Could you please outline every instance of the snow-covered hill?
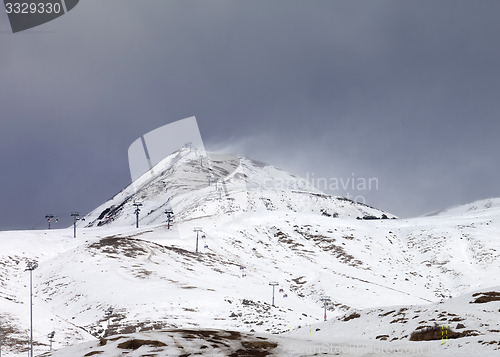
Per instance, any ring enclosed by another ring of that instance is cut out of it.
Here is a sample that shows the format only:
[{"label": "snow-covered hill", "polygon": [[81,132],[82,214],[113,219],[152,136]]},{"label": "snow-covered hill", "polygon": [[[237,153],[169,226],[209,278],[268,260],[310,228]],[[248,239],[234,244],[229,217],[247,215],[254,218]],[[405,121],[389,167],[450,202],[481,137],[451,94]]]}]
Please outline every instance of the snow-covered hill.
[{"label": "snow-covered hill", "polygon": [[[355,311],[351,311],[327,322],[304,327],[291,332],[285,335],[297,338],[303,337],[310,333],[310,329],[314,329],[314,339],[318,341],[328,341],[331,336],[335,336],[335,340],[351,343],[360,347],[351,352],[361,352],[361,346],[377,347],[388,351],[410,351],[422,356],[497,356],[500,352],[500,321],[498,317],[500,310],[500,287],[497,286],[468,293],[458,297],[431,304],[418,305],[393,306]],[[353,331],[357,332],[353,339]]]},{"label": "snow-covered hill", "polygon": [[151,331],[142,333],[120,334],[59,350],[49,355],[53,357],[98,355],[111,357],[120,355],[149,356],[185,356],[198,354],[214,356],[311,356],[315,355],[372,356],[471,356],[492,357],[498,355],[500,348],[500,323],[498,319],[498,312],[500,305],[500,286],[474,292],[437,303],[423,305],[395,306],[349,312],[342,316],[338,316],[325,322],[304,325],[291,331],[278,335],[211,329],[182,329]]},{"label": "snow-covered hill", "polygon": [[427,216],[441,215],[442,216],[446,215],[447,216],[473,215],[480,213],[483,211],[495,209],[500,210],[500,198],[490,198],[476,201],[462,205],[458,205],[434,212],[427,214]]},{"label": "snow-covered hill", "polygon": [[[474,215],[441,215],[402,220],[380,210],[321,193],[303,180],[274,167],[247,159],[230,156],[212,156],[210,160],[200,158],[195,151],[186,146],[156,165],[153,177],[146,175],[89,214],[78,228],[78,238],[74,239],[72,228],[46,231],[0,232],[0,316],[5,356],[25,355],[29,322],[29,274],[24,271],[27,260],[36,260],[40,267],[33,272],[34,290],[34,329],[35,349],[39,354],[48,350],[47,333],[56,331],[54,346],[56,350],[79,342],[90,341],[81,348],[82,356],[91,352],[88,348],[102,348],[102,356],[121,355],[119,335],[133,334],[123,339],[151,339],[167,345],[175,339],[182,348],[201,347],[207,339],[192,331],[188,339],[181,330],[216,331],[219,339],[230,339],[234,330],[245,336],[227,344],[230,350],[252,345],[259,337],[276,344],[271,353],[290,355],[296,347],[299,355],[309,355],[305,349],[331,340],[341,345],[358,339],[368,344],[408,344],[406,336],[419,326],[412,323],[391,324],[394,313],[378,317],[392,306],[415,312],[402,320],[413,320],[416,309],[428,312],[421,325],[432,322],[432,304],[500,284],[499,244],[500,213],[494,208],[479,211]],[[361,314],[350,324],[322,322],[323,314],[321,298],[326,295],[332,299],[328,314],[330,319],[342,319],[355,313]],[[134,202],[142,202],[140,228],[135,228]],[[165,209],[172,209],[175,215],[174,226],[167,229]],[[195,228],[202,228],[197,255]],[[299,328],[298,335],[271,335]],[[155,353],[131,349],[129,356]],[[483,316],[479,313],[470,327],[476,329]],[[272,303],[273,290],[269,282],[277,282],[274,307]],[[171,331],[164,334],[142,335],[145,331]],[[494,333],[485,328],[480,330],[492,341]],[[106,347],[95,345],[101,337],[107,337]],[[492,315],[483,321],[494,320],[499,310],[490,309]],[[158,356],[169,356],[172,350],[158,350]],[[147,345],[143,348],[154,349],[163,346]],[[106,312],[111,306],[113,310],[108,320]],[[390,335],[383,342],[378,335]],[[228,349],[213,353],[228,354]],[[317,340],[312,337],[318,327]],[[321,335],[323,329],[333,333]],[[484,345],[492,351],[495,345]]]}]

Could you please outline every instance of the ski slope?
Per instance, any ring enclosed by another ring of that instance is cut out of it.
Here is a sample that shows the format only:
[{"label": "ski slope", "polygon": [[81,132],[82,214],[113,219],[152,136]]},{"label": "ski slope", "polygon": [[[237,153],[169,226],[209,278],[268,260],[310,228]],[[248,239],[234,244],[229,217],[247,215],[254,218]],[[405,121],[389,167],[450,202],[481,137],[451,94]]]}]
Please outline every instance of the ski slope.
[{"label": "ski slope", "polygon": [[[245,158],[223,156],[201,159],[190,148],[182,148],[155,167],[156,175],[143,177],[89,214],[78,226],[78,238],[73,238],[73,228],[55,230],[0,232],[0,322],[3,332],[4,357],[26,355],[29,329],[29,274],[25,271],[26,261],[37,261],[40,267],[33,272],[35,352],[39,354],[49,351],[47,333],[55,331],[54,356],[81,356],[101,348],[99,355],[106,356],[155,354],[161,356],[179,355],[207,346],[213,355],[228,355],[242,348],[257,348],[259,341],[266,341],[270,355],[314,355],[320,348],[333,349],[358,343],[367,348],[351,348],[347,355],[381,355],[374,348],[393,348],[397,356],[398,349],[425,346],[428,350],[416,351],[414,355],[454,355],[468,346],[482,349],[481,356],[495,352],[497,337],[498,301],[472,305],[473,293],[497,291],[500,284],[499,254],[500,207],[486,203],[474,205],[485,209],[454,208],[454,213],[407,219],[392,219],[393,215],[371,207],[322,193],[299,178],[274,167]],[[447,341],[413,342],[408,338],[418,327],[436,324],[452,326],[456,317],[474,334]],[[117,345],[133,338],[162,342],[122,351]],[[135,229],[134,202],[141,202],[140,227]],[[164,210],[174,210],[175,220],[172,228],[168,230]],[[322,296],[329,296],[328,321],[323,322]],[[273,290],[269,282],[279,283],[275,290],[275,306],[271,305]],[[195,252],[197,227],[203,231],[199,236],[199,253]],[[217,347],[207,344],[207,339],[218,340]],[[114,308],[109,320],[105,313],[109,307]],[[103,346],[98,345],[103,337],[109,341]]]}]

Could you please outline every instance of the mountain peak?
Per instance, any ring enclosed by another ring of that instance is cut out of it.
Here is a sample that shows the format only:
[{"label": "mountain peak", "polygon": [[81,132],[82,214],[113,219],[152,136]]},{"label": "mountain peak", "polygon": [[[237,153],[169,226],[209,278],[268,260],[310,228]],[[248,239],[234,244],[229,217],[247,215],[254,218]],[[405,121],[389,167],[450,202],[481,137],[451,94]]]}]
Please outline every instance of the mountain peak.
[{"label": "mountain peak", "polygon": [[380,210],[339,197],[334,197],[321,192],[304,179],[268,164],[247,158],[224,154],[213,154],[203,155],[193,147],[185,145],[165,158],[122,191],[90,213],[86,218],[88,227],[112,224],[117,225],[131,225],[135,223],[133,202],[139,202],[143,205],[140,220],[142,225],[155,225],[165,223],[165,210],[173,210],[178,222],[209,216],[216,218],[239,215],[245,212],[270,211],[280,210],[309,213],[335,217],[348,217],[352,218],[365,217],[384,218],[393,216]]}]

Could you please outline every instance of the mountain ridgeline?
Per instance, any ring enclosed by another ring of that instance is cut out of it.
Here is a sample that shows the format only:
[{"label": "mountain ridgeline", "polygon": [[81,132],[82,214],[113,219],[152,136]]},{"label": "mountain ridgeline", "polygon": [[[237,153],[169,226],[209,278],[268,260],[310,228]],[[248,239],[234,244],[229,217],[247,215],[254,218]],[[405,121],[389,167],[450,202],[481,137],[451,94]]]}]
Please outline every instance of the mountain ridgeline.
[{"label": "mountain ridgeline", "polygon": [[144,175],[107,202],[97,208],[86,217],[87,227],[110,225],[135,225],[133,202],[140,202],[143,206],[139,221],[145,225],[160,224],[165,222],[165,210],[170,208],[174,211],[177,222],[210,216],[217,220],[222,216],[237,216],[247,212],[276,211],[287,211],[319,214],[328,217],[376,219],[394,218],[395,216],[369,206],[340,197],[335,197],[321,192],[303,179],[288,173],[273,166],[249,159],[228,155],[213,154],[201,157],[191,147],[183,147],[166,158],[154,167],[151,172]]}]

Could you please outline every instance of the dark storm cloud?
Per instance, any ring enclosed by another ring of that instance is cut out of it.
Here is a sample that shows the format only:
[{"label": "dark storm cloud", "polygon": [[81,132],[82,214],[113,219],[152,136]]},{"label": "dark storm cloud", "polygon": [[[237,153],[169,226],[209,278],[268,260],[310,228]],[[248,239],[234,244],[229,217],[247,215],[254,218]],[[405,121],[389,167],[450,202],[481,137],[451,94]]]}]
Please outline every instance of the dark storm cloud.
[{"label": "dark storm cloud", "polygon": [[89,211],[129,183],[127,146],[143,134],[169,122],[196,114],[207,149],[227,147],[242,154],[272,163],[300,174],[340,178],[355,176],[379,178],[379,189],[361,193],[369,203],[403,216],[419,214],[453,204],[498,195],[498,121],[500,86],[498,33],[500,29],[496,16],[500,7],[496,1],[189,1],[89,0],[81,3],[70,13],[42,27],[22,33],[10,34],[5,14],[0,15],[0,102],[1,228],[29,228],[39,223],[47,212]]}]

